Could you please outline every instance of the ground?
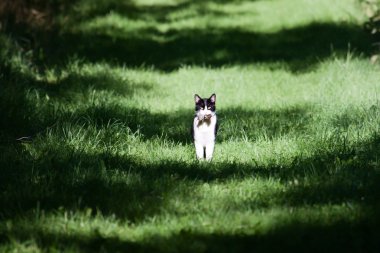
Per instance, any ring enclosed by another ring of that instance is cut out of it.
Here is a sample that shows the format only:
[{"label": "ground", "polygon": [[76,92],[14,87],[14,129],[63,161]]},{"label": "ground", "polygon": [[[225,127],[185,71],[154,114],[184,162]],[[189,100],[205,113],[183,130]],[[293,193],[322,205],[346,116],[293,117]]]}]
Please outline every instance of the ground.
[{"label": "ground", "polygon": [[[10,32],[1,32],[0,97],[0,252],[222,252],[315,251],[380,252],[380,140],[379,65],[370,63],[371,37],[363,28],[366,19],[359,3],[353,0],[290,0],[228,1],[188,0],[133,1],[77,0],[55,17],[58,29],[38,39]],[[217,96],[216,104],[220,127],[213,162],[197,162],[191,139],[190,128],[194,111],[193,95],[209,96],[215,92]]]}]

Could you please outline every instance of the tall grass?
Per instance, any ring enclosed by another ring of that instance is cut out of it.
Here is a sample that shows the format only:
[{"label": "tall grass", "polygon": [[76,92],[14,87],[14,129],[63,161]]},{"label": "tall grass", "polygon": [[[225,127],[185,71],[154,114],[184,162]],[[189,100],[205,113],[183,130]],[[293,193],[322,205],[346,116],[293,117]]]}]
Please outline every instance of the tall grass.
[{"label": "tall grass", "polygon": [[[31,48],[13,33],[1,33],[0,94],[0,252],[123,252],[127,251],[164,252],[332,251],[376,252],[379,248],[379,202],[380,192],[379,147],[380,117],[378,67],[367,60],[370,39],[362,28],[364,17],[355,1],[160,1],[122,2],[81,0],[56,17],[61,29],[50,36],[52,41],[39,43],[37,48]],[[217,95],[217,109],[220,126],[214,158],[210,163],[196,161],[190,134],[190,128],[193,115],[193,93],[209,96],[214,91]]]}]

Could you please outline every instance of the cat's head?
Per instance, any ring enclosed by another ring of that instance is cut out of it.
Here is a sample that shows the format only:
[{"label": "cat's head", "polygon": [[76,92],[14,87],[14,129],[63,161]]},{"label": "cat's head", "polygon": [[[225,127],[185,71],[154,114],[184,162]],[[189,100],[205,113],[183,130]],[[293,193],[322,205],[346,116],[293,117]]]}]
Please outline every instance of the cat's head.
[{"label": "cat's head", "polygon": [[199,120],[205,120],[209,119],[213,116],[215,115],[216,111],[216,105],[215,107],[216,101],[216,96],[217,95],[213,94],[208,98],[202,98],[198,95],[196,93],[194,97],[195,103],[195,113]]}]

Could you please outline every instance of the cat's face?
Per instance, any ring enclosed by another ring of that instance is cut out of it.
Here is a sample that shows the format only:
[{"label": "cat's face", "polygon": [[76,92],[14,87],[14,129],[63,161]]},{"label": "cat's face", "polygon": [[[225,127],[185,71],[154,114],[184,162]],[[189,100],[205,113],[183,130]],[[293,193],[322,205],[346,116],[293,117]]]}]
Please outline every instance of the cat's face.
[{"label": "cat's face", "polygon": [[216,95],[214,94],[211,95],[210,98],[208,98],[204,99],[199,96],[196,93],[194,97],[195,101],[195,108],[196,116],[197,116],[199,120],[205,120],[209,119],[213,116],[215,115],[215,111],[216,109],[215,105],[216,101]]}]

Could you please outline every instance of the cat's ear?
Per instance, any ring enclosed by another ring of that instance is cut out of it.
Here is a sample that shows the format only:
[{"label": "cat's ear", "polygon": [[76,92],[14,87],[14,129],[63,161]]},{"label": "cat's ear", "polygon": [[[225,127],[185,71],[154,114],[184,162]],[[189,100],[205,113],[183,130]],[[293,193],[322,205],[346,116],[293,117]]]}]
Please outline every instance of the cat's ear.
[{"label": "cat's ear", "polygon": [[194,97],[194,99],[196,104],[202,99],[199,95],[195,94]]},{"label": "cat's ear", "polygon": [[211,95],[209,99],[212,103],[215,103],[216,101],[216,94],[215,93]]}]

